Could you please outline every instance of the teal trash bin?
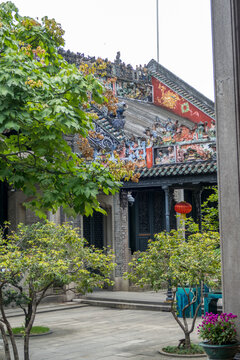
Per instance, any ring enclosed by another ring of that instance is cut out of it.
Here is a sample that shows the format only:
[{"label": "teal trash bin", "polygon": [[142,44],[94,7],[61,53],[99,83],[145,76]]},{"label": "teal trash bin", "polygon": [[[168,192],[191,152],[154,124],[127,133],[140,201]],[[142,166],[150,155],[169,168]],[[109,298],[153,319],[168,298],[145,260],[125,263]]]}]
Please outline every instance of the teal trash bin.
[{"label": "teal trash bin", "polygon": [[[186,294],[186,292],[188,294],[191,288],[177,288],[176,296],[177,314],[178,317],[183,317],[183,309],[188,303],[188,298]],[[185,312],[185,317],[188,318],[193,318],[194,315],[198,305],[200,304],[200,291],[198,291],[198,294],[196,302],[189,307]],[[196,288],[192,288],[190,294],[190,300],[192,301],[196,293]],[[201,316],[201,306],[198,311],[198,316]]]}]

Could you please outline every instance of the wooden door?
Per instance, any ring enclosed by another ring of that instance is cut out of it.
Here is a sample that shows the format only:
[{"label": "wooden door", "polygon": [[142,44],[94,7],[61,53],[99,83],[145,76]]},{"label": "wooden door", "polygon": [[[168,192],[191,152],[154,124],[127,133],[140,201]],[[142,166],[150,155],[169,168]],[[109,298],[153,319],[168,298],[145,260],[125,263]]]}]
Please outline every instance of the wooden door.
[{"label": "wooden door", "polygon": [[135,203],[133,207],[129,209],[129,226],[130,246],[133,252],[138,250],[142,251],[146,250],[149,239],[154,239],[154,234],[163,231],[165,227],[165,202],[164,193],[161,189],[156,191],[139,191],[135,196]]},{"label": "wooden door", "polygon": [[94,212],[93,215],[88,217],[84,216],[83,219],[83,235],[90,245],[93,245],[98,248],[103,248],[104,244],[104,223],[103,214],[102,214],[98,212]]}]

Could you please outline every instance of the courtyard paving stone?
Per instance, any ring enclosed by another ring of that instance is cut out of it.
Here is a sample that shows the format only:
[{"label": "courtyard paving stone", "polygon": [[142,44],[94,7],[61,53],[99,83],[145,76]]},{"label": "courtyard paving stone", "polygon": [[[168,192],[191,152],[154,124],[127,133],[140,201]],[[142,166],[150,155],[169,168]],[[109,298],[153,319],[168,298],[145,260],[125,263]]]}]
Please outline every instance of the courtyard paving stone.
[{"label": "courtyard paving stone", "polygon": [[[175,322],[170,313],[140,310],[125,310],[86,306],[45,313],[39,313],[36,318],[35,325],[46,325],[50,327],[53,333],[49,335],[31,338],[30,343],[30,360],[123,360],[128,359],[133,360],[162,359],[170,360],[174,358],[170,357],[164,357],[157,352],[161,346],[168,344],[177,344],[179,339],[183,337],[182,333]],[[18,316],[10,319],[13,326],[20,326],[23,322],[23,317]],[[17,340],[21,352],[20,359],[23,359],[22,346],[22,339]],[[196,331],[192,338],[198,343]]]}]

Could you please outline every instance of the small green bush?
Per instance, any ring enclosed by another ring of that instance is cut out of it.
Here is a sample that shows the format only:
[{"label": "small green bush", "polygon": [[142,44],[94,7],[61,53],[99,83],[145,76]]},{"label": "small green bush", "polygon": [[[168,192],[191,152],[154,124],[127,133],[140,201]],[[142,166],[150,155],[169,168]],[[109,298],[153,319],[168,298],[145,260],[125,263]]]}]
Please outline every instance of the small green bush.
[{"label": "small green bush", "polygon": [[[48,332],[51,330],[47,327],[41,326],[33,326],[31,330],[30,334],[43,334]],[[15,336],[16,335],[21,335],[21,334],[23,335],[25,331],[25,329],[22,325],[22,327],[16,327],[12,329],[12,330]]]},{"label": "small green bush", "polygon": [[163,347],[163,351],[168,353],[175,354],[183,355],[198,354],[203,354],[204,352],[201,346],[200,346],[196,344],[191,344],[191,346],[189,349],[182,347],[178,348],[177,346],[168,346],[164,348]]}]

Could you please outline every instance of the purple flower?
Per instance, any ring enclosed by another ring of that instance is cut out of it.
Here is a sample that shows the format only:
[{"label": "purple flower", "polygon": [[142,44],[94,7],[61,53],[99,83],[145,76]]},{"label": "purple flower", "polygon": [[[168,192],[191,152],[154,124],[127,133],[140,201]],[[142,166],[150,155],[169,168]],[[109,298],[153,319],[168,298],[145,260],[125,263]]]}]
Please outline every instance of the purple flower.
[{"label": "purple flower", "polygon": [[206,315],[202,317],[202,323],[198,327],[198,333],[200,337],[207,341],[211,344],[224,344],[236,341],[236,330],[234,320],[237,316],[231,313],[227,314],[228,313],[223,313],[219,315],[218,314],[206,313]]}]

